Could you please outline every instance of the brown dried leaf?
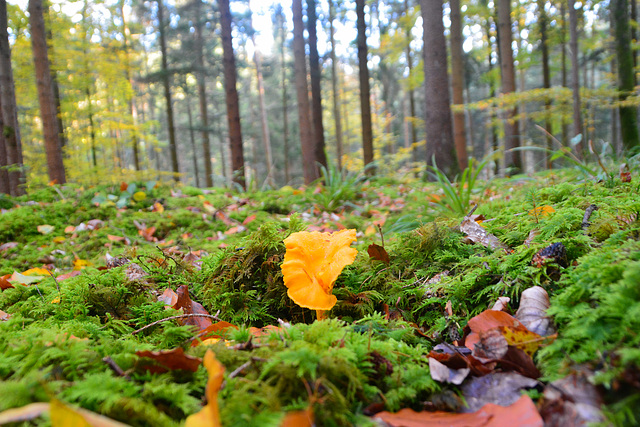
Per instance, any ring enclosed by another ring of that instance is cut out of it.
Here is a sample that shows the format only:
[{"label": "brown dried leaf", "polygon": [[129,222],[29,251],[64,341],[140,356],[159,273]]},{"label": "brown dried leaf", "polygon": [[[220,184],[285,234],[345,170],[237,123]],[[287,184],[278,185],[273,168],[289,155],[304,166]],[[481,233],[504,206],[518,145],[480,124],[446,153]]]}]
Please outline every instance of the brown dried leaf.
[{"label": "brown dried leaf", "polygon": [[494,372],[485,376],[472,378],[462,386],[462,390],[467,406],[463,412],[471,412],[479,410],[482,406],[488,403],[498,404],[503,406],[512,404],[516,402],[520,396],[522,390],[537,387],[538,381],[526,377],[514,372]]},{"label": "brown dried leaf", "polygon": [[[168,288],[163,292],[163,294],[158,297],[158,301],[162,301],[168,306],[173,306],[177,303],[178,299],[178,296],[172,289]],[[169,307],[164,307],[167,308]]]},{"label": "brown dried leaf", "polygon": [[522,293],[520,306],[515,316],[527,329],[542,336],[546,336],[555,332],[551,319],[545,314],[550,305],[548,294],[542,287],[536,286],[526,290]]},{"label": "brown dried leaf", "polygon": [[1,245],[0,246],[0,252],[3,252],[10,249],[14,248],[18,246],[18,243],[16,242],[9,242]]},{"label": "brown dried leaf", "polygon": [[14,288],[14,287],[9,281],[12,275],[11,274],[7,274],[5,275],[0,277],[0,288],[3,292],[5,289]]},{"label": "brown dried leaf", "polygon": [[[200,303],[191,300],[188,289],[188,285],[182,285],[177,289],[178,300],[172,307],[177,310],[183,309],[184,314],[209,314]],[[207,329],[212,323],[211,319],[207,317],[188,317],[177,321],[183,325],[194,325],[201,331]]]},{"label": "brown dried leaf", "polygon": [[1,310],[0,311],[0,321],[4,321],[8,320],[11,316],[11,315]]},{"label": "brown dried leaf", "polygon": [[22,407],[10,409],[0,412],[0,425],[29,421],[34,419],[49,411],[49,403],[40,402],[36,403],[32,403]]},{"label": "brown dried leaf", "polygon": [[378,260],[383,262],[388,265],[390,262],[390,258],[386,250],[381,246],[374,243],[369,245],[367,251],[371,259]]},{"label": "brown dried leaf", "polygon": [[507,312],[509,308],[508,305],[510,301],[510,297],[499,297],[495,303],[491,310]]},{"label": "brown dried leaf", "polygon": [[596,388],[584,375],[573,374],[553,382],[545,387],[540,413],[548,426],[581,426],[593,423],[603,422],[604,418],[601,411],[602,399]]},{"label": "brown dried leaf", "polygon": [[497,360],[502,358],[507,353],[508,347],[507,341],[502,333],[496,328],[483,332],[479,334],[480,338],[479,342],[474,345],[473,356],[484,359],[493,359]]},{"label": "brown dried leaf", "polygon": [[458,414],[445,412],[416,412],[411,409],[403,409],[397,413],[381,412],[374,417],[381,420],[391,427],[422,427],[426,426],[469,427],[493,427],[516,426],[543,427],[543,421],[530,397],[526,396],[522,396],[512,405],[505,407],[493,404],[486,404],[479,410],[475,412]]},{"label": "brown dried leaf", "polygon": [[472,242],[480,244],[493,250],[502,249],[509,252],[511,250],[496,237],[488,232],[479,224],[469,217],[466,216],[460,225],[460,229]]},{"label": "brown dried leaf", "polygon": [[154,373],[161,373],[166,372],[169,370],[185,370],[193,372],[196,372],[202,361],[202,359],[185,354],[181,346],[173,350],[153,351],[137,351],[136,354],[140,357],[150,358],[158,364],[143,364],[142,368]]}]

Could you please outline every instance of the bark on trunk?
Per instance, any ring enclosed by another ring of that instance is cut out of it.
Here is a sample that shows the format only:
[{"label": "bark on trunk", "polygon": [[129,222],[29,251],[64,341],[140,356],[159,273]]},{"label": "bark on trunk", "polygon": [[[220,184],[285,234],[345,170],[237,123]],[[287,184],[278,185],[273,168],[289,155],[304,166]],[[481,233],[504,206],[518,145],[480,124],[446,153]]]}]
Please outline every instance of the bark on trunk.
[{"label": "bark on trunk", "polygon": [[179,171],[179,167],[175,134],[174,116],[170,83],[170,76],[167,61],[167,53],[164,18],[164,8],[162,0],[157,0],[159,28],[161,53],[162,73],[162,80],[167,111],[167,121],[170,153],[173,178],[176,182],[180,180]]},{"label": "bark on trunk", "polygon": [[134,167],[137,172],[141,170],[138,135],[137,128],[137,114],[134,101],[134,92],[133,94],[134,83],[131,74],[131,66],[129,53],[128,36],[129,31],[126,24],[124,9],[124,0],[121,0],[120,7],[122,26],[123,46],[125,58],[125,77],[131,86],[132,92],[126,96],[132,125],[131,130],[131,145],[134,161]]},{"label": "bark on trunk", "polygon": [[204,160],[205,178],[205,187],[213,187],[213,174],[211,160],[211,152],[209,136],[208,108],[206,96],[206,87],[204,57],[204,43],[202,31],[203,23],[201,19],[201,12],[202,0],[195,0],[196,4],[196,17],[197,21],[195,27],[196,63],[198,68],[196,72],[201,125],[202,127],[202,151]]},{"label": "bark on trunk", "polygon": [[293,0],[292,4],[293,20],[294,28],[293,32],[294,62],[299,122],[301,146],[303,162],[303,172],[305,184],[309,184],[319,177],[318,170],[315,164],[315,145],[313,141],[310,116],[310,108],[308,95],[304,35],[304,30],[302,16],[302,7],[301,0]]},{"label": "bark on trunk", "polygon": [[[510,0],[497,0],[499,43],[501,72],[502,92],[503,96],[516,91],[515,78],[515,72],[512,47],[511,12],[511,4]],[[517,119],[517,106],[505,110],[504,125],[505,151],[505,168],[509,168],[512,174],[516,174],[522,172],[522,163],[520,153],[511,150],[520,146],[518,131],[519,127]]]},{"label": "bark on trunk", "polygon": [[[357,26],[357,43],[359,71],[360,97],[362,129],[362,142],[365,167],[374,161],[373,140],[372,124],[370,100],[369,72],[368,67],[368,49],[367,45],[365,17],[364,10],[365,0],[356,0]],[[366,170],[369,175],[374,174],[374,169],[370,167]]]},{"label": "bark on trunk", "polygon": [[[578,47],[577,13],[575,9],[575,0],[569,0],[568,4],[569,12],[570,40],[570,48],[572,72],[573,111],[573,133],[572,138],[578,135],[582,134],[582,123],[579,74]],[[575,145],[576,154],[578,158],[582,158],[584,140]]]},{"label": "bark on trunk", "polygon": [[230,150],[233,181],[243,189],[246,189],[244,159],[238,95],[236,83],[237,82],[235,58],[232,42],[231,15],[229,4],[229,0],[218,0],[220,15],[221,29],[223,52],[223,65],[225,84],[225,89]]},{"label": "bark on trunk", "polygon": [[452,179],[458,171],[453,135],[452,115],[450,106],[449,85],[447,70],[447,55],[443,19],[443,7],[442,0],[421,0],[421,8],[423,23],[423,29],[424,53],[425,97],[427,154],[426,163],[431,166],[436,166]]},{"label": "bark on trunk", "polygon": [[314,146],[315,160],[317,164],[322,166],[327,167],[327,160],[325,150],[325,144],[322,107],[321,90],[321,75],[320,60],[317,45],[317,35],[316,24],[317,20],[316,11],[316,0],[307,0],[307,23],[309,54],[309,67],[311,90],[311,104]]},{"label": "bark on trunk", "polygon": [[[272,154],[269,125],[268,124],[268,115],[265,100],[265,93],[262,70],[261,55],[256,48],[254,55],[254,60],[256,67],[257,82],[258,90],[262,136],[266,159],[265,158],[267,175],[266,180],[267,185],[274,189],[275,187]],[[255,38],[254,40],[254,47],[255,45]]]},{"label": "bark on trunk", "polygon": [[[451,15],[450,13],[451,26],[450,30],[451,54],[452,86],[452,92],[453,104],[464,109],[464,75],[462,23],[462,19],[460,7],[460,0],[450,0]],[[468,165],[468,161],[466,144],[465,115],[464,111],[453,112],[454,139],[459,168],[460,170],[464,170]]]},{"label": "bark on trunk", "polygon": [[34,59],[38,95],[43,126],[43,132],[49,179],[58,184],[65,184],[66,178],[60,140],[60,132],[58,128],[57,113],[52,85],[51,72],[47,49],[42,0],[29,0],[30,26],[32,48]]},{"label": "bark on trunk", "polygon": [[[547,37],[547,23],[548,19],[546,10],[545,8],[546,0],[538,0],[538,17],[540,32],[540,37],[542,61],[543,87],[547,90],[551,88],[550,70],[549,63],[549,53]],[[552,127],[550,114],[551,106],[551,98],[548,96],[545,97],[545,111],[546,109],[545,128],[547,134],[545,138],[546,142],[546,148],[551,151],[552,147]],[[545,155],[545,167],[550,170],[552,166],[550,159],[550,156],[547,152]]]},{"label": "bark on trunk", "polygon": [[342,169],[343,143],[342,138],[342,125],[339,108],[340,98],[338,88],[338,75],[337,58],[335,50],[335,29],[334,27],[335,11],[333,0],[329,0],[329,14],[330,36],[332,71],[332,82],[333,112],[335,124],[337,160],[337,167],[340,172]]},{"label": "bark on trunk", "polygon": [[8,39],[7,20],[7,10],[6,1],[1,1],[0,6],[0,115],[2,124],[1,129],[4,141],[0,141],[0,145],[4,145],[4,156],[0,151],[0,156],[5,158],[5,165],[13,169],[10,173],[2,169],[7,175],[0,173],[0,180],[8,183],[7,191],[0,185],[0,192],[7,192],[14,196],[24,195],[22,165],[22,152],[19,123],[17,117],[17,108],[14,83],[11,64],[11,53]]}]

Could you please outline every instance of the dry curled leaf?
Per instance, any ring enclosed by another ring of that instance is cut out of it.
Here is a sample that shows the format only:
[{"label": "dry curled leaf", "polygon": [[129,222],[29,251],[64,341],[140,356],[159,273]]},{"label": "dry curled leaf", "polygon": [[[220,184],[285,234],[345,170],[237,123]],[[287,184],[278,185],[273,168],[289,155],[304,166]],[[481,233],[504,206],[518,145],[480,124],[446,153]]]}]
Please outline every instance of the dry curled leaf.
[{"label": "dry curled leaf", "polygon": [[472,369],[468,368],[464,368],[456,369],[450,368],[432,357],[429,357],[429,368],[431,377],[436,381],[449,383],[457,385],[460,385],[468,375]]},{"label": "dry curled leaf", "polygon": [[502,358],[507,353],[508,347],[508,343],[504,335],[500,332],[498,328],[494,328],[480,333],[480,340],[474,345],[473,354],[474,356],[479,358],[497,360]]},{"label": "dry curled leaf", "polygon": [[546,290],[539,286],[535,286],[524,291],[521,296],[520,306],[515,316],[527,329],[542,336],[546,336],[555,333],[551,319],[545,314],[550,305],[548,294]]},{"label": "dry curled leaf", "polygon": [[531,378],[526,377],[515,372],[493,372],[485,376],[472,378],[461,387],[466,403],[466,407],[464,412],[471,412],[479,410],[482,406],[488,403],[498,404],[503,406],[512,404],[516,402],[520,396],[522,390],[534,388],[538,385],[538,381]]},{"label": "dry curled leaf", "polygon": [[390,258],[386,250],[381,246],[374,243],[369,245],[367,251],[371,259],[378,260],[383,262],[388,265],[390,262]]},{"label": "dry curled leaf", "polygon": [[172,350],[152,351],[137,351],[136,354],[140,357],[149,358],[156,362],[156,364],[143,364],[142,368],[154,373],[161,373],[166,372],[169,370],[185,370],[193,372],[196,372],[202,361],[200,358],[186,355],[181,347]]},{"label": "dry curled leaf", "polygon": [[[200,303],[191,300],[188,289],[188,285],[181,285],[176,292],[178,297],[177,301],[172,307],[177,310],[183,309],[184,314],[203,314],[207,315],[209,314]],[[206,330],[212,323],[211,319],[205,316],[194,316],[182,319],[178,319],[178,322],[184,325],[194,325],[200,330]]]}]

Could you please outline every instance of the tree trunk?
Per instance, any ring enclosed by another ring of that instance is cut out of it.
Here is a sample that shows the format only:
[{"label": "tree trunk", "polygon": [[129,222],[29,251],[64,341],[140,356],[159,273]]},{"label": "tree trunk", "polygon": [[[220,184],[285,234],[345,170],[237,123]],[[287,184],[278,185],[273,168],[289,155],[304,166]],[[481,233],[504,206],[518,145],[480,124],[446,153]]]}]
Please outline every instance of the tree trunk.
[{"label": "tree trunk", "polygon": [[[58,129],[60,133],[59,136],[61,147],[65,147],[66,143],[65,130],[62,119],[62,113],[60,93],[57,78],[57,73],[53,66],[54,61],[50,59],[52,85],[57,114]],[[46,27],[46,21],[45,23],[47,40],[50,58],[55,58],[55,53],[53,49],[53,33],[50,27]],[[46,10],[42,11],[47,14],[47,19],[50,25],[52,21],[50,12],[49,3],[45,2],[43,6]]]},{"label": "tree trunk", "polygon": [[[452,91],[453,104],[464,109],[464,71],[463,52],[462,19],[460,7],[460,0],[450,0],[451,38],[450,36],[451,50]],[[463,170],[467,167],[468,163],[466,144],[465,119],[464,111],[453,113],[453,118],[454,140],[459,169]]]},{"label": "tree trunk", "polygon": [[137,115],[134,103],[134,95],[133,91],[134,83],[131,77],[131,67],[128,42],[128,29],[126,24],[124,8],[125,4],[125,0],[120,0],[120,8],[122,24],[122,28],[123,46],[125,58],[125,62],[124,66],[125,70],[125,77],[131,86],[132,92],[126,96],[132,125],[131,130],[131,144],[134,160],[134,167],[136,171],[141,171],[137,126]]},{"label": "tree trunk", "polygon": [[187,112],[188,120],[189,132],[190,140],[192,147],[192,158],[194,170],[195,184],[196,187],[200,187],[200,182],[198,166],[197,157],[197,153],[194,133],[192,113],[191,107],[190,94],[187,93],[185,100]]},{"label": "tree trunk", "polygon": [[298,105],[298,110],[301,146],[303,162],[303,172],[305,184],[309,184],[319,177],[318,170],[315,164],[315,146],[312,133],[310,115],[310,108],[308,95],[305,50],[301,0],[292,0],[293,21],[294,27],[293,34],[294,62],[296,86]]},{"label": "tree trunk", "polygon": [[[577,13],[575,9],[575,0],[569,0],[568,4],[569,12],[570,40],[570,48],[572,72],[573,109],[573,133],[572,138],[583,133],[582,126],[581,104],[580,95],[580,88],[578,52],[578,40],[577,17]],[[577,158],[582,158],[584,140],[575,145]]]},{"label": "tree trunk", "polygon": [[[561,77],[562,87],[568,87],[567,82],[566,52],[566,32],[567,26],[565,6],[565,2],[561,0],[560,5],[561,25],[560,32],[561,54]],[[563,146],[567,146],[568,142],[568,136],[569,132],[568,128],[568,124],[564,114],[562,116],[562,139],[561,141]]]},{"label": "tree trunk", "polygon": [[[356,0],[357,26],[357,43],[359,71],[360,97],[362,129],[362,142],[365,167],[374,161],[373,140],[372,124],[370,100],[369,72],[368,67],[368,50],[366,36],[366,29],[364,9],[365,0]],[[367,174],[374,174],[374,169],[368,167]]]},{"label": "tree trunk", "polygon": [[17,117],[17,108],[14,83],[11,62],[11,52],[8,38],[7,21],[7,4],[3,0],[0,4],[0,103],[1,107],[0,114],[2,134],[4,141],[0,141],[0,145],[4,145],[4,157],[0,152],[0,156],[6,159],[5,165],[12,169],[10,173],[2,169],[8,176],[4,176],[0,172],[0,180],[8,179],[8,187],[6,191],[0,186],[0,192],[7,192],[15,197],[24,194],[24,190],[22,186],[24,177],[22,170],[22,150],[19,125]]},{"label": "tree trunk", "polygon": [[167,58],[166,36],[165,35],[164,8],[162,0],[157,0],[160,40],[162,71],[162,80],[167,111],[167,118],[169,145],[173,177],[175,181],[180,181],[179,171],[179,167],[177,151],[177,144],[175,136],[174,114],[173,110],[172,97],[170,83],[170,74],[168,69]]},{"label": "tree trunk", "polygon": [[447,53],[444,33],[442,0],[421,0],[421,9],[423,21],[423,29],[424,51],[425,96],[427,155],[426,164],[438,168],[452,179],[458,171],[458,167],[453,137],[452,115],[450,106],[449,85],[447,70]]},{"label": "tree trunk", "polygon": [[[266,182],[271,188],[275,188],[272,153],[269,125],[268,124],[268,115],[265,100],[265,93],[262,70],[261,56],[256,47],[254,54],[254,60],[256,67],[257,83],[260,111],[262,137],[266,159],[266,169],[267,173]],[[255,47],[255,38],[253,38]]]},{"label": "tree trunk", "polygon": [[243,189],[246,189],[244,159],[238,95],[236,83],[236,70],[235,57],[232,42],[231,16],[229,0],[218,0],[220,15],[221,30],[223,53],[223,68],[224,72],[228,127],[233,181]]},{"label": "tree trunk", "polygon": [[204,56],[203,23],[201,19],[201,12],[202,0],[195,0],[196,10],[195,36],[196,62],[197,68],[196,73],[201,125],[202,129],[202,151],[204,160],[205,178],[205,187],[213,187],[213,174],[211,160],[211,152],[209,136],[208,109],[206,95],[206,88],[205,73]]},{"label": "tree trunk", "polygon": [[338,75],[337,58],[335,50],[335,30],[334,26],[335,14],[334,0],[329,0],[329,16],[331,55],[332,82],[333,112],[335,124],[336,138],[337,164],[338,170],[342,172],[343,143],[342,138],[342,124],[340,116],[339,106],[340,100],[338,88]]},{"label": "tree trunk", "polygon": [[[610,0],[611,13],[614,21],[615,40],[618,71],[618,80],[619,100],[622,102],[634,93],[634,79],[633,56],[630,44],[630,30],[628,6],[628,0]],[[621,134],[624,149],[628,151],[635,147],[640,146],[637,121],[637,109],[634,105],[619,106]]]},{"label": "tree trunk", "polygon": [[[502,92],[503,96],[516,91],[515,80],[515,71],[512,47],[511,10],[511,5],[510,0],[497,0],[499,43],[501,72]],[[515,106],[505,111],[504,124],[505,152],[505,168],[511,168],[511,174],[516,174],[522,172],[522,163],[520,154],[511,150],[520,146],[518,131],[517,111],[517,107]]]},{"label": "tree trunk", "polygon": [[285,58],[285,43],[287,35],[286,23],[284,14],[282,8],[282,6],[278,5],[276,11],[276,18],[278,27],[278,31],[280,39],[280,58],[281,74],[282,96],[283,130],[284,166],[284,172],[285,184],[288,185],[291,179],[290,174],[289,143],[288,139],[289,135],[288,116],[288,109],[287,104],[288,100],[286,75],[287,69]]},{"label": "tree trunk", "polygon": [[46,35],[44,22],[42,0],[29,0],[30,26],[32,48],[34,59],[37,86],[43,129],[44,140],[48,169],[49,180],[61,185],[67,182],[64,168],[60,138],[60,132],[58,128],[57,113],[52,85],[50,66],[46,42]]},{"label": "tree trunk", "polygon": [[[549,63],[549,53],[547,35],[547,23],[548,19],[545,7],[546,3],[546,0],[538,0],[538,21],[540,32],[540,38],[542,62],[543,88],[547,90],[551,88],[550,70]],[[545,98],[545,110],[546,114],[545,123],[545,129],[547,133],[545,138],[546,142],[546,148],[551,151],[552,147],[552,127],[550,114],[551,106],[551,98],[547,95]],[[547,152],[545,155],[545,166],[547,169],[551,169],[552,165],[550,161],[550,156]]]},{"label": "tree trunk", "polygon": [[311,90],[311,105],[315,159],[317,165],[327,167],[327,160],[325,150],[325,145],[321,91],[321,75],[320,60],[317,47],[317,35],[316,24],[317,20],[316,11],[316,0],[307,0],[307,23],[309,54],[309,67]]}]

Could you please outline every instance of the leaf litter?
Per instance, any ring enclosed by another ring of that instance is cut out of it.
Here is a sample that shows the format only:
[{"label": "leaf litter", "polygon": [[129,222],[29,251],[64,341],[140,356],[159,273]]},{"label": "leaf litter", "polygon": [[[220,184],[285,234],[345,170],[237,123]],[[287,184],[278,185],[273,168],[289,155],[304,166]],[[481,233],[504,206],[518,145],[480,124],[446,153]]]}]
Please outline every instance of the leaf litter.
[{"label": "leaf litter", "polygon": [[[467,216],[461,222],[439,218],[439,211],[423,212],[424,200],[432,200],[433,188],[401,184],[397,194],[364,182],[361,195],[340,211],[321,212],[314,189],[286,190],[286,197],[255,194],[255,200],[225,192],[147,186],[143,198],[134,185],[121,207],[109,205],[94,195],[128,193],[131,186],[84,192],[71,186],[60,189],[77,195],[55,203],[49,200],[46,215],[32,219],[34,205],[18,200],[0,224],[0,285],[0,334],[8,338],[0,343],[0,386],[18,397],[0,403],[0,410],[22,411],[29,416],[47,407],[79,407],[131,425],[169,425],[199,418],[198,425],[228,425],[230,420],[246,419],[263,425],[359,424],[372,415],[392,425],[428,422],[455,425],[495,425],[550,422],[626,420],[633,418],[633,402],[640,385],[635,379],[634,336],[621,331],[598,345],[605,353],[586,347],[569,359],[563,349],[581,329],[590,329],[589,312],[580,309],[582,294],[611,307],[620,293],[630,309],[640,298],[628,292],[638,260],[634,255],[640,227],[634,213],[640,210],[626,181],[613,190],[591,182],[589,192],[567,181],[535,190],[539,204],[532,207],[524,195],[529,190],[516,188],[507,201],[479,202],[480,216]],[[357,257],[329,284],[337,301],[320,322],[314,309],[300,307],[288,297],[281,270],[286,250],[284,240],[303,229],[328,232],[355,228]],[[624,268],[605,275],[595,262],[601,250],[622,260]],[[52,273],[38,279],[38,288],[10,277],[43,266]],[[583,277],[597,275],[610,292],[606,295],[586,286]],[[583,210],[596,203],[599,207],[585,233],[582,224]],[[412,209],[422,212],[414,232],[402,216]],[[620,196],[609,206],[597,199],[613,192]],[[406,407],[469,413],[410,412]],[[383,246],[375,245],[375,226],[379,226]],[[83,200],[94,201],[90,208],[77,209]],[[467,406],[448,396],[459,392]],[[105,270],[105,248],[113,254]],[[523,391],[537,399],[540,413],[533,404]],[[615,393],[603,393],[602,386],[615,388]]]}]

